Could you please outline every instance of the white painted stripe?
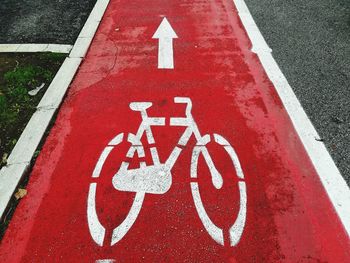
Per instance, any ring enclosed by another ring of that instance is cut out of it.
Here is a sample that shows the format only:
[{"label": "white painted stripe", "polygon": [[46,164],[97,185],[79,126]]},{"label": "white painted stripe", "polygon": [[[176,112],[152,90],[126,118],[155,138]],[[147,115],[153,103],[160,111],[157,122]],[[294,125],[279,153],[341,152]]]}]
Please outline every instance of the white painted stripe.
[{"label": "white painted stripe", "polygon": [[26,173],[30,165],[30,162],[40,141],[46,130],[55,111],[54,109],[42,109],[35,112],[31,118],[17,143],[10,156],[8,159],[7,166],[3,167],[0,171],[0,219],[4,215],[7,205],[24,173]]},{"label": "white painted stripe", "polygon": [[91,42],[92,41],[92,37],[78,37],[70,54],[69,57],[74,58],[81,58],[85,57]]},{"label": "white painted stripe", "polygon": [[68,54],[71,50],[73,47],[72,45],[60,44],[48,44],[47,49],[43,51],[45,52],[49,52],[62,53],[66,53]]},{"label": "white painted stripe", "polygon": [[158,56],[158,68],[161,69],[174,69],[173,43],[173,39],[178,37],[175,32],[166,18],[165,16],[162,21],[152,38],[155,39],[159,39]]},{"label": "white painted stripe", "polygon": [[226,151],[229,155],[231,158],[236,171],[237,176],[241,179],[244,179],[244,176],[243,171],[241,167],[239,159],[237,154],[233,147],[231,146],[227,140],[220,135],[214,133],[214,138],[215,142],[216,142],[224,147]]},{"label": "white painted stripe", "polygon": [[55,76],[53,80],[42,98],[37,107],[38,109],[43,108],[53,108],[58,109],[63,99],[70,84],[73,79],[78,68],[82,60],[81,58],[66,58],[61,67]]},{"label": "white painted stripe", "polygon": [[246,187],[245,182],[240,181],[238,184],[240,195],[240,206],[238,215],[236,220],[232,227],[229,229],[230,237],[230,242],[231,246],[233,246],[237,245],[241,238],[245,225],[246,220],[247,202],[247,198]]},{"label": "white painted stripe", "polygon": [[98,218],[98,216],[96,212],[96,183],[91,183],[90,185],[87,204],[87,213],[89,232],[90,230],[91,235],[96,243],[100,246],[102,247],[105,236],[105,229],[100,222]]},{"label": "white painted stripe", "polygon": [[[27,125],[16,145],[8,160],[8,164],[0,170],[0,218],[3,218],[8,204],[19,183],[24,175],[27,171],[34,153],[47,128],[50,121],[59,107],[68,88],[82,60],[81,56],[69,56],[64,62],[39,104],[36,111]],[[72,49],[70,45],[42,44],[37,44],[33,45],[21,44],[14,45],[8,44],[0,45],[0,52],[26,52],[47,52],[45,51],[58,52],[66,48]],[[89,31],[85,28],[95,28],[95,26],[90,26],[91,21],[101,21],[103,15],[110,0],[98,0],[82,30]],[[84,41],[83,47],[86,52],[94,36],[90,34],[88,41]],[[95,19],[90,19],[91,16]]]},{"label": "white painted stripe", "polygon": [[153,162],[155,165],[159,165],[160,163],[158,152],[156,147],[151,147],[150,150]]},{"label": "white painted stripe", "polygon": [[104,163],[106,159],[112,150],[113,150],[114,146],[109,146],[105,147],[99,158],[92,175],[93,178],[98,178],[100,174]]},{"label": "white painted stripe", "polygon": [[199,189],[198,184],[199,183],[193,182],[190,183],[191,187],[191,190],[195,205],[197,211],[201,221],[206,230],[213,239],[218,243],[222,245],[224,245],[224,241],[223,230],[215,225],[211,220],[206,212],[202,202],[201,197],[199,193]]},{"label": "white painted stripe", "polygon": [[270,52],[271,52],[258,28],[255,23],[244,1],[245,0],[233,0],[241,20],[245,28],[252,43],[253,47],[252,51],[257,54],[269,78],[274,85],[278,94],[281,99],[304,146],[316,170],[327,193],[335,209],[349,236],[350,236],[350,190],[323,143],[317,140],[319,136],[305,112],[289,84]]},{"label": "white painted stripe", "polygon": [[0,170],[0,217],[1,219],[4,215],[5,217],[4,213],[8,204],[9,203],[14,192],[17,187],[18,184],[21,179],[23,174],[26,173],[29,167],[29,163],[21,163],[23,164],[9,165],[8,165],[4,167]]},{"label": "white painted stripe", "polygon": [[132,226],[136,220],[139,214],[142,207],[143,201],[145,196],[145,192],[137,192],[135,196],[134,201],[130,210],[127,216],[121,224],[113,230],[112,236],[111,245],[112,246],[121,240],[129,230]]},{"label": "white painted stripe", "polygon": [[121,143],[123,139],[124,133],[120,133],[112,139],[104,149],[100,156],[92,174],[93,179],[94,178],[98,178],[99,177],[104,164],[111,151],[113,150],[115,146]]},{"label": "white painted stripe", "polygon": [[121,143],[123,139],[124,135],[124,133],[121,133],[119,134],[112,139],[108,144],[108,145],[113,146],[115,146]]},{"label": "white painted stripe", "polygon": [[72,45],[58,44],[0,44],[0,53],[13,53],[18,52],[16,53],[24,52],[22,53],[29,52],[47,52],[64,53],[68,54],[71,50],[73,46]]},{"label": "white painted stripe", "polygon": [[86,22],[79,35],[77,39],[69,56],[69,57],[74,58],[84,58],[89,48],[95,34],[97,30],[99,24],[108,5],[109,1],[110,0],[98,0],[95,5],[95,6]]}]

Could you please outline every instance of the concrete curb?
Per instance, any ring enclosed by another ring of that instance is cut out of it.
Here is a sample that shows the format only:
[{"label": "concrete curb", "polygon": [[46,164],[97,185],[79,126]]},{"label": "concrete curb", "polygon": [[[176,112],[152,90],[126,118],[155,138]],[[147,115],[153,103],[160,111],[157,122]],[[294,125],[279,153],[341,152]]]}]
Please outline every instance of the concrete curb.
[{"label": "concrete curb", "polygon": [[50,44],[0,44],[0,53],[19,53],[24,52],[22,53],[35,52],[47,52],[64,53],[68,54],[71,50],[73,47],[72,45]]},{"label": "concrete curb", "polygon": [[317,172],[335,210],[349,236],[350,236],[350,189],[338,169],[324,144],[318,140],[320,137],[301,105],[293,90],[271,54],[271,50],[268,46],[254,21],[244,0],[233,0],[238,12],[238,14],[253,46],[252,51],[256,53],[267,75],[274,86],[282,102],[305,149],[314,167]]},{"label": "concrete curb", "polygon": [[0,170],[0,219],[2,219],[9,203],[18,185],[23,177],[27,172],[30,166],[34,154],[43,137],[48,126],[54,115],[59,108],[68,88],[76,73],[83,58],[86,54],[105,11],[109,3],[109,0],[98,0],[89,16],[76,41],[73,48],[69,45],[39,44],[29,44],[7,45],[9,44],[0,45],[0,52],[57,52],[70,50],[62,53],[70,53],[60,68],[45,94],[38,105],[36,111],[31,118],[10,155],[8,159],[7,165]]}]

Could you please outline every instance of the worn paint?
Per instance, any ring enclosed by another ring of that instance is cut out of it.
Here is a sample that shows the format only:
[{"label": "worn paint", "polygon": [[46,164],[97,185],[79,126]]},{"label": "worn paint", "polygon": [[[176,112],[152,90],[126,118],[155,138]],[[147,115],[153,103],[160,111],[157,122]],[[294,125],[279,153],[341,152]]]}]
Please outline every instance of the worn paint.
[{"label": "worn paint", "polygon": [[[0,255],[5,262],[68,261],[95,262],[99,260],[130,262],[147,261],[152,262],[183,261],[216,262],[226,261],[233,262],[298,262],[307,261],[346,262],[350,260],[349,239],[297,134],[286,111],[251,46],[232,1],[225,0],[209,1],[148,1],[145,9],[143,1],[113,1],[109,7],[88,53],[73,83],[55,124],[34,167],[28,186],[28,194],[20,204],[0,246]],[[175,117],[185,117],[186,105],[174,103],[174,97],[190,97],[193,104],[192,114],[202,135],[214,133],[214,138],[197,146],[195,136],[177,146],[182,151],[171,169],[172,183],[168,191],[162,194],[138,193],[116,191],[113,179],[122,163],[128,161],[130,170],[153,164],[156,148],[160,163],[165,163],[187,127],[174,127]],[[175,68],[171,70],[159,70],[156,66],[158,62],[157,40],[151,38],[165,14],[179,38],[173,43]],[[127,134],[136,132],[142,120],[139,113],[130,111],[131,102],[153,102],[147,113],[152,117],[165,119],[165,126],[152,127],[153,142],[147,134],[138,139]],[[223,179],[222,188],[213,185],[210,168],[202,155],[198,156],[204,144]],[[96,209],[91,209],[90,218],[98,217],[100,233],[95,241],[89,229],[88,200],[94,200]],[[134,201],[142,199],[142,206],[134,205],[138,210],[136,219],[127,217]],[[122,228],[115,230],[125,220],[134,221],[127,233],[120,235]],[[204,209],[213,224],[222,228],[223,238],[213,227],[204,215],[197,211]],[[126,156],[131,147],[142,156]],[[196,175],[191,174],[191,164],[197,162]],[[243,223],[244,227],[241,237],[234,234]],[[235,224],[237,216],[241,219]]]},{"label": "worn paint", "polygon": [[157,39],[159,39],[158,52],[158,68],[161,69],[173,69],[174,67],[173,41],[174,38],[178,38],[175,32],[166,18],[167,17],[164,17],[156,32],[154,34],[152,38]]}]

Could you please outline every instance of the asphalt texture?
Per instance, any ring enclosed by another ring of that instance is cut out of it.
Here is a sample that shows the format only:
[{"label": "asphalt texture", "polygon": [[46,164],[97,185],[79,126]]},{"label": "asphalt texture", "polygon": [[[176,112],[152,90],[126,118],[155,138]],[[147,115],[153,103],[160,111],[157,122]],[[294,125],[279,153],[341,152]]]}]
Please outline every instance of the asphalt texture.
[{"label": "asphalt texture", "polygon": [[254,19],[265,39],[272,50],[273,55],[315,127],[346,181],[350,186],[350,0],[313,0],[309,1],[299,0],[288,1],[282,0],[245,0]]},{"label": "asphalt texture", "polygon": [[67,0],[0,0],[0,43],[46,43],[69,44],[74,44],[74,43],[93,7],[97,0],[74,0],[76,1]]}]

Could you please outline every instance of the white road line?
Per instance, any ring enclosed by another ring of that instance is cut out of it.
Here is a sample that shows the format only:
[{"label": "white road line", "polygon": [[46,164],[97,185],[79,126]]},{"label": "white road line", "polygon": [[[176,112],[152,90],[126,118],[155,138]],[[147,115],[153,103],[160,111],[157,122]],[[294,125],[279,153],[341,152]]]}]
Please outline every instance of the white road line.
[{"label": "white road line", "polygon": [[92,175],[93,178],[98,178],[101,172],[103,164],[104,164],[111,151],[113,150],[114,146],[109,146],[105,147],[99,158]]},{"label": "white road line", "polygon": [[[33,115],[22,134],[8,159],[8,164],[0,170],[0,219],[3,218],[8,204],[19,183],[28,170],[33,156],[53,116],[60,106],[64,96],[79,67],[79,66],[89,47],[99,24],[108,5],[109,0],[98,0],[95,5],[78,38],[68,58],[66,58],[60,69],[37,107],[37,111]],[[46,51],[57,52],[65,50],[62,45],[48,44],[36,44],[34,45],[20,44],[13,46],[9,44],[0,45],[0,52],[41,52]],[[68,45],[64,45],[68,50]],[[69,50],[72,48],[69,45]]]},{"label": "white road line", "polygon": [[81,58],[85,57],[86,54],[93,38],[102,19],[104,12],[108,6],[109,0],[98,0],[95,5],[95,6],[87,20],[77,39],[69,56],[69,57],[74,58]]},{"label": "white road line", "polygon": [[73,47],[72,45],[56,44],[0,44],[0,53],[16,53],[43,52],[47,52],[64,53],[68,54],[71,50]]},{"label": "white road line", "polygon": [[145,194],[144,192],[139,192],[135,194],[134,200],[132,206],[128,214],[122,223],[114,229],[112,235],[111,246],[112,246],[121,240],[126,234],[133,225],[137,218],[142,206],[144,200]]},{"label": "white road line", "polygon": [[247,195],[246,186],[245,182],[239,181],[238,184],[240,195],[240,206],[237,218],[234,224],[230,227],[229,231],[230,235],[230,245],[232,246],[236,246],[239,242],[241,238],[246,222],[247,206]]},{"label": "white road line", "polygon": [[199,187],[197,182],[192,182],[190,183],[191,187],[192,196],[194,200],[195,206],[201,221],[204,227],[208,233],[218,244],[223,245],[224,245],[224,240],[223,229],[222,229],[218,227],[212,222],[205,209],[199,192]]},{"label": "white road line", "polygon": [[93,239],[99,246],[103,246],[104,239],[105,237],[105,233],[106,231],[104,227],[100,222],[98,218],[96,207],[96,188],[97,184],[95,183],[91,183],[90,186],[88,195],[87,210],[87,214],[88,224],[89,230]]},{"label": "white road line", "polygon": [[316,170],[327,193],[341,221],[349,236],[350,236],[350,189],[340,173],[334,162],[323,143],[317,140],[319,136],[305,112],[285,77],[271,54],[271,50],[266,43],[262,35],[254,21],[244,1],[245,0],[233,0],[241,20],[253,45],[252,51],[257,54],[269,78],[274,85],[279,96],[282,101],[303,144]]},{"label": "white road line", "polygon": [[174,69],[173,47],[173,40],[174,38],[178,38],[175,32],[166,18],[165,16],[162,21],[152,38],[154,39],[158,39],[159,41],[158,54],[158,69]]}]

